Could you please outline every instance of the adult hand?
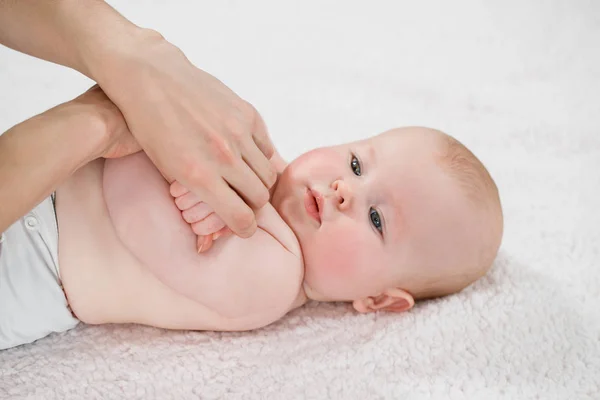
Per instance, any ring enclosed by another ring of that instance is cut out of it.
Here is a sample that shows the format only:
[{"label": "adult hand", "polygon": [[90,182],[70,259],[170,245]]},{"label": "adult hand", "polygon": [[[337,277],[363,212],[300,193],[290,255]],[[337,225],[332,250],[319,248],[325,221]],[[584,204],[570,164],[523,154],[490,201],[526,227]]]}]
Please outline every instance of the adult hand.
[{"label": "adult hand", "polygon": [[50,1],[0,1],[0,42],[16,50],[78,70],[98,83],[107,95],[121,110],[131,132],[168,181],[178,180],[210,205],[235,233],[243,237],[250,236],[256,229],[255,217],[251,207],[260,209],[268,200],[268,190],[276,181],[276,173],[268,162],[273,150],[262,120],[255,109],[211,75],[193,66],[182,52],[155,32],[136,26],[103,1],[54,0]]},{"label": "adult hand", "polygon": [[154,32],[145,31],[135,46],[125,54],[112,54],[103,65],[102,70],[89,69],[109,97],[116,103],[123,114],[131,131],[149,157],[169,182],[178,181],[210,206],[232,231],[242,237],[250,237],[257,227],[253,210],[263,207],[269,201],[269,189],[275,183],[277,175],[269,160],[274,151],[263,120],[254,107],[242,99],[216,78],[192,65],[180,50]]}]

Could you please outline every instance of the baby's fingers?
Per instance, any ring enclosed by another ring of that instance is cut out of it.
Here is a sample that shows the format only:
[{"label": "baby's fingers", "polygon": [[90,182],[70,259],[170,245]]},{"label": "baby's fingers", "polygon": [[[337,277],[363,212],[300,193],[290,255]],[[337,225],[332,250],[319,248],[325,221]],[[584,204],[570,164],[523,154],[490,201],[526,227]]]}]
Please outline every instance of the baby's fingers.
[{"label": "baby's fingers", "polygon": [[203,203],[199,196],[198,196],[192,192],[188,192],[181,196],[175,198],[175,203],[178,208],[182,211],[188,210],[189,209],[200,203]]},{"label": "baby's fingers", "polygon": [[223,238],[233,234],[233,233],[229,227],[225,226],[224,227],[215,233],[213,233],[212,237],[213,241],[215,241],[219,238]]},{"label": "baby's fingers", "polygon": [[198,236],[197,243],[197,248],[198,253],[202,253],[208,251],[212,246],[213,242],[219,238],[223,238],[232,234],[232,231],[226,226],[211,235]]},{"label": "baby's fingers", "polygon": [[200,222],[208,217],[212,213],[212,209],[205,203],[201,202],[189,208],[182,211],[182,216],[185,221],[190,224],[194,224],[195,223]]},{"label": "baby's fingers", "polygon": [[178,182],[179,181],[174,181],[170,186],[170,193],[172,197],[179,197],[189,192],[189,190]]},{"label": "baby's fingers", "polygon": [[225,227],[225,223],[215,213],[211,213],[210,215],[198,222],[191,223],[192,230],[199,236],[211,235],[219,231]]}]

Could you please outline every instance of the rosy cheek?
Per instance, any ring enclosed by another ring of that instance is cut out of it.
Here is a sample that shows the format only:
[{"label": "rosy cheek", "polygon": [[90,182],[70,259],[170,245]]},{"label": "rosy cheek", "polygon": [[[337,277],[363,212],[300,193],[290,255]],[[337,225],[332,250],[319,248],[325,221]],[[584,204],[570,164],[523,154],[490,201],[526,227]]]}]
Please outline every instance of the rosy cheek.
[{"label": "rosy cheek", "polygon": [[327,235],[327,239],[323,240],[319,247],[319,258],[323,261],[320,265],[322,270],[323,275],[333,278],[340,278],[351,279],[356,272],[358,266],[357,262],[361,257],[361,242],[360,238],[348,232],[339,232]]},{"label": "rosy cheek", "polygon": [[327,148],[319,149],[313,150],[304,154],[295,161],[294,167],[305,172],[313,179],[317,178],[323,175],[331,175],[332,169],[339,169],[340,158],[339,154],[334,150]]}]

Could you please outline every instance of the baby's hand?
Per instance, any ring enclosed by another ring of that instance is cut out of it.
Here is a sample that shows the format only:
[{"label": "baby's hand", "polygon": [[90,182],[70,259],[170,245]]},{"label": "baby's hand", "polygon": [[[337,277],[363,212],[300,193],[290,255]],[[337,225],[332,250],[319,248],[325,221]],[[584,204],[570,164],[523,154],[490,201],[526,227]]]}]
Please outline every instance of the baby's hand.
[{"label": "baby's hand", "polygon": [[207,204],[203,202],[193,193],[183,186],[178,181],[174,181],[170,187],[170,193],[175,199],[175,204],[182,212],[182,216],[185,221],[189,223],[194,233],[198,235],[197,243],[198,253],[205,252],[211,248],[213,241],[219,238],[232,233],[222,220]]}]

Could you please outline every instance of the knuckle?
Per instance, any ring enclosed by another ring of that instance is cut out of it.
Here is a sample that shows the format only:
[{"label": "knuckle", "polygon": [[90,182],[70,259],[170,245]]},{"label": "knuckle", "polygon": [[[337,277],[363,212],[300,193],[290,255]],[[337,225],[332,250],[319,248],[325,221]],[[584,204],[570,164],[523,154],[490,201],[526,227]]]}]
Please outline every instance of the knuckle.
[{"label": "knuckle", "polygon": [[164,41],[165,39],[163,35],[159,32],[153,29],[147,29],[146,32],[148,36],[151,40],[158,41]]},{"label": "knuckle", "polygon": [[194,185],[196,185],[204,187],[208,186],[212,178],[211,179],[210,169],[206,168],[204,164],[200,162],[197,156],[183,155],[181,161],[182,159],[182,171],[181,175],[185,178],[186,181],[190,182]]},{"label": "knuckle", "polygon": [[226,120],[225,127],[229,132],[232,139],[238,144],[243,140],[245,135],[249,132],[249,128],[242,118],[235,116],[233,116]]},{"label": "knuckle", "polygon": [[253,121],[255,116],[257,112],[254,106],[250,103],[242,99],[236,106],[240,113],[245,119],[249,121]]},{"label": "knuckle", "polygon": [[216,161],[221,164],[229,165],[233,165],[237,158],[236,154],[234,150],[230,144],[225,140],[220,137],[213,139],[210,144],[211,149]]}]

